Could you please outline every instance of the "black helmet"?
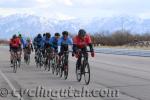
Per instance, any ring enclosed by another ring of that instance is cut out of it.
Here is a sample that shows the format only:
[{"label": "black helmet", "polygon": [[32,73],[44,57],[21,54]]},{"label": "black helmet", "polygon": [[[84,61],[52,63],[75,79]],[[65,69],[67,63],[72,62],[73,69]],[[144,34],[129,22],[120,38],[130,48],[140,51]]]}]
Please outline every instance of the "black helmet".
[{"label": "black helmet", "polygon": [[47,35],[45,34],[44,32],[43,37]]},{"label": "black helmet", "polygon": [[60,34],[59,33],[55,33],[55,36],[60,36]]},{"label": "black helmet", "polygon": [[63,31],[62,33],[63,37],[64,35],[68,36],[68,31]]},{"label": "black helmet", "polygon": [[48,31],[46,34],[46,38],[50,38],[51,36],[51,35]]},{"label": "black helmet", "polygon": [[42,38],[42,36],[43,35],[39,34],[38,33],[37,38]]},{"label": "black helmet", "polygon": [[84,37],[86,35],[86,31],[84,29],[80,29],[78,33],[79,38],[80,37]]},{"label": "black helmet", "polygon": [[22,34],[19,34],[18,37],[21,38],[22,38]]},{"label": "black helmet", "polygon": [[15,39],[17,36],[15,33],[12,38]]}]

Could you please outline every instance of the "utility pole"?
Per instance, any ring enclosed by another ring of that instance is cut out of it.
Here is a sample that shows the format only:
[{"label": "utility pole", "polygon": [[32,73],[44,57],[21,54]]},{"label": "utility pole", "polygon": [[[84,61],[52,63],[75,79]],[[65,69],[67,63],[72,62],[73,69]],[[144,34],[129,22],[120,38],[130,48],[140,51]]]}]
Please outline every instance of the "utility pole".
[{"label": "utility pole", "polygon": [[121,23],[122,33],[124,33],[124,20],[122,16],[121,21]]}]

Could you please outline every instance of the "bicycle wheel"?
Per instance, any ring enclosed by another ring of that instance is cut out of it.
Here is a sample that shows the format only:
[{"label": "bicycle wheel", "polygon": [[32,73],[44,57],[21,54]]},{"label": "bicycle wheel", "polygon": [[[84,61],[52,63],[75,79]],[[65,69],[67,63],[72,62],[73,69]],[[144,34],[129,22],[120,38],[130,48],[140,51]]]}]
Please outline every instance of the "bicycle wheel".
[{"label": "bicycle wheel", "polygon": [[53,59],[51,59],[51,66],[52,74],[54,74],[54,66]]},{"label": "bicycle wheel", "polygon": [[82,77],[81,69],[81,65],[79,66],[76,62],[76,77],[78,82],[80,82]]},{"label": "bicycle wheel", "polygon": [[90,68],[89,63],[86,63],[84,67],[84,73],[83,71],[84,75],[85,84],[88,85],[90,81]]},{"label": "bicycle wheel", "polygon": [[21,65],[21,60],[19,58],[18,65],[19,69]]},{"label": "bicycle wheel", "polygon": [[46,57],[44,60],[44,69],[47,70],[48,66],[48,59]]},{"label": "bicycle wheel", "polygon": [[63,63],[64,67],[64,75],[65,81],[67,79],[68,75],[68,58],[66,54],[64,61],[64,65]]},{"label": "bicycle wheel", "polygon": [[38,69],[39,65],[39,57],[37,55],[36,62],[36,66]]},{"label": "bicycle wheel", "polygon": [[13,72],[16,73],[17,71],[17,59],[13,61]]},{"label": "bicycle wheel", "polygon": [[42,65],[42,59],[43,58],[39,57],[39,66],[41,69]]},{"label": "bicycle wheel", "polygon": [[48,64],[44,64],[44,68],[46,72],[48,65]]},{"label": "bicycle wheel", "polygon": [[64,68],[64,75],[65,81],[67,79],[68,75],[68,65],[65,65]]},{"label": "bicycle wheel", "polygon": [[27,54],[27,62],[26,62],[28,66],[30,63],[30,54]]},{"label": "bicycle wheel", "polygon": [[49,58],[48,61],[48,65],[47,63],[48,71],[50,71],[51,67],[50,69],[51,65],[51,62]]},{"label": "bicycle wheel", "polygon": [[63,70],[62,65],[59,65],[59,69],[60,67],[59,71],[59,75],[61,78],[63,74]]},{"label": "bicycle wheel", "polygon": [[36,58],[36,67],[38,68],[39,67],[38,58]]},{"label": "bicycle wheel", "polygon": [[52,64],[52,74],[54,74],[55,70],[55,66],[56,65]]},{"label": "bicycle wheel", "polygon": [[58,71],[57,66],[58,68],[56,57],[55,55],[54,65],[55,67],[55,75],[58,75],[58,72],[57,69]]},{"label": "bicycle wheel", "polygon": [[60,71],[59,65],[56,65],[56,75],[60,74],[59,73],[59,69]]}]

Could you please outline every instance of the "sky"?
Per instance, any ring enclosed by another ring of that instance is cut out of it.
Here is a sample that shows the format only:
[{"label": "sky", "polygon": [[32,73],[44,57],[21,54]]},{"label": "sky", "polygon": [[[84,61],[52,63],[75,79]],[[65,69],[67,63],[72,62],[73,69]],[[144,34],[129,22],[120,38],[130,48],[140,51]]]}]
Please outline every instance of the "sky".
[{"label": "sky", "polygon": [[104,17],[108,17],[124,15],[132,16],[136,16],[144,19],[149,18],[150,18],[150,0],[0,0],[0,16],[6,16],[14,14],[28,14],[47,17],[62,19],[84,18],[88,18],[99,17],[103,18]]}]

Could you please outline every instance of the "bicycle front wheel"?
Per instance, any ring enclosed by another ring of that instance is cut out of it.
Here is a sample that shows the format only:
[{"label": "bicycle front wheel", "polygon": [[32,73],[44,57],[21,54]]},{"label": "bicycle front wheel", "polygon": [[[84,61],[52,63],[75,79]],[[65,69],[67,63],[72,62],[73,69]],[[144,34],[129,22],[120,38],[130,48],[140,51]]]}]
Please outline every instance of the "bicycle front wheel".
[{"label": "bicycle front wheel", "polygon": [[63,74],[63,70],[62,65],[59,65],[59,74],[60,78],[61,78]]},{"label": "bicycle front wheel", "polygon": [[13,72],[16,73],[17,71],[17,60],[14,60],[13,63]]},{"label": "bicycle front wheel", "polygon": [[76,66],[76,77],[78,82],[80,82],[82,77],[81,68],[81,64],[80,67],[77,63]]},{"label": "bicycle front wheel", "polygon": [[90,67],[88,62],[86,65],[85,63],[84,70],[84,76],[85,84],[88,85],[90,81]]},{"label": "bicycle front wheel", "polygon": [[52,64],[52,74],[56,73],[55,72],[55,66],[56,65]]},{"label": "bicycle front wheel", "polygon": [[31,64],[30,63],[30,54],[28,54],[27,57],[27,65]]},{"label": "bicycle front wheel", "polygon": [[68,65],[65,65],[64,70],[64,79],[66,80],[68,76]]}]

